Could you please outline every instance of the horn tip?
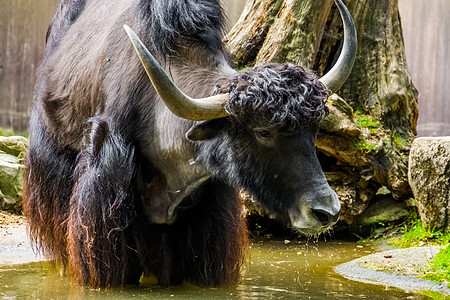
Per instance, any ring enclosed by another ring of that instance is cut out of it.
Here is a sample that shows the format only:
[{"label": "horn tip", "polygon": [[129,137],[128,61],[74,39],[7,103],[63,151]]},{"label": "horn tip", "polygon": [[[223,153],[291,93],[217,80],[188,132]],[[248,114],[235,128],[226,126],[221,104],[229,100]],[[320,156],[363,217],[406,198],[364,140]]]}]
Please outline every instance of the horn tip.
[{"label": "horn tip", "polygon": [[123,27],[125,30],[127,34],[130,38],[133,38],[137,35],[134,32],[128,25],[124,24]]}]

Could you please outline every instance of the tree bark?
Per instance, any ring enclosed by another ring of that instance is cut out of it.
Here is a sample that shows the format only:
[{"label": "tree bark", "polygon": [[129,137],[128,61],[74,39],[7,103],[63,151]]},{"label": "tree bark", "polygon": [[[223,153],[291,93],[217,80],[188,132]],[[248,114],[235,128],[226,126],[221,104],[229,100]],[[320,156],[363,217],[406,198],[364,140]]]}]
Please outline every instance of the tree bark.
[{"label": "tree bark", "polygon": [[[407,161],[410,145],[415,137],[418,113],[417,106],[417,92],[407,71],[406,61],[397,0],[369,0],[365,1],[347,0],[346,4],[354,19],[358,35],[358,52],[353,70],[343,87],[328,99],[329,115],[323,119],[316,143],[324,170],[330,183],[340,196],[343,209],[343,218],[350,222],[365,209],[381,187],[386,187],[395,199],[402,200],[411,197],[411,192],[407,178]],[[225,38],[225,42],[238,68],[263,64],[267,62],[290,62],[314,70],[320,76],[330,69],[339,56],[343,31],[339,13],[332,0],[248,0],[241,18]]]}]

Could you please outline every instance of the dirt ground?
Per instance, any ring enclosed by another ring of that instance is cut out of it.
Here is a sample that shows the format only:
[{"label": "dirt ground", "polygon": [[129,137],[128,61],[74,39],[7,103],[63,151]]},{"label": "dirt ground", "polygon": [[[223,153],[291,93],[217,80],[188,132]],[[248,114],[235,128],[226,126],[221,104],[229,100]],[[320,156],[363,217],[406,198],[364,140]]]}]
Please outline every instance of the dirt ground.
[{"label": "dirt ground", "polygon": [[448,296],[450,295],[450,290],[447,286],[447,282],[438,284],[432,281],[426,280],[418,277],[430,270],[430,262],[434,256],[439,252],[439,246],[425,246],[403,249],[397,249],[379,252],[345,263],[334,268],[336,272],[349,279],[362,282],[388,286],[395,287],[408,291],[433,291]]},{"label": "dirt ground", "polygon": [[24,217],[7,213],[8,212],[0,211],[0,266],[6,265],[26,263],[43,260],[43,258],[35,253],[32,248],[29,241],[26,230],[26,222]]},{"label": "dirt ground", "polygon": [[427,246],[423,247],[418,247],[403,249],[395,249],[381,252],[366,256],[358,260],[359,266],[377,271],[393,273],[400,275],[408,275],[418,277],[426,274],[430,269],[430,263],[435,255],[438,253],[440,248],[437,246]]},{"label": "dirt ground", "polygon": [[25,224],[25,218],[22,216],[17,215],[8,213],[3,211],[0,211],[0,228],[2,228],[4,226],[12,226]]}]

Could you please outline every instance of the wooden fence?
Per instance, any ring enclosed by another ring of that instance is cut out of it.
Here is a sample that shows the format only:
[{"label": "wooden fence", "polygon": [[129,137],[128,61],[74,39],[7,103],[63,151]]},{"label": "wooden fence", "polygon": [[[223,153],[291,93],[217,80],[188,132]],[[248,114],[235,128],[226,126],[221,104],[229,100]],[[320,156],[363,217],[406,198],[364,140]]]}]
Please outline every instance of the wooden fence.
[{"label": "wooden fence", "polygon": [[20,132],[26,131],[28,120],[28,108],[31,103],[33,86],[35,79],[35,71],[42,57],[45,45],[45,36],[48,25],[55,11],[58,0],[1,0],[0,19],[0,127],[11,129]]},{"label": "wooden fence", "polygon": [[[409,69],[414,81],[420,92],[419,101],[419,121],[418,130],[420,136],[450,135],[450,0],[398,0],[401,14]],[[2,5],[0,12],[0,127],[11,129],[17,132],[26,131],[28,122],[28,108],[31,103],[33,86],[35,79],[35,71],[42,57],[45,45],[45,35],[47,27],[56,8],[59,0],[0,0]],[[230,27],[236,20],[246,0],[223,0],[224,6],[228,11]]]},{"label": "wooden fence", "polygon": [[446,0],[399,0],[399,7],[402,19],[402,24],[405,42],[405,46],[409,70],[415,84],[419,91],[419,113],[418,130],[419,136],[433,136],[450,135],[450,1]]},{"label": "wooden fence", "polygon": [[[1,7],[0,12],[0,128],[21,132],[26,132],[28,125],[28,110],[32,100],[33,87],[35,80],[35,71],[42,58],[45,47],[45,37],[47,28],[60,0],[0,0]],[[223,0],[225,6],[229,11],[227,24],[229,28],[236,21],[246,0]]]}]

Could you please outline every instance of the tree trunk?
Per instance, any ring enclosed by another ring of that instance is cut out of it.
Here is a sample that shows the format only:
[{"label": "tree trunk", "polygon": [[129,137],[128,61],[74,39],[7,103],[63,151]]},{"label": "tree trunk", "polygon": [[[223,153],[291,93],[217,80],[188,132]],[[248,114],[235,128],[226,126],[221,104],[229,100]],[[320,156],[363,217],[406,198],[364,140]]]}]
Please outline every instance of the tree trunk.
[{"label": "tree trunk", "polygon": [[[322,164],[330,183],[340,196],[343,209],[343,218],[350,222],[365,209],[381,187],[386,187],[396,200],[406,199],[412,195],[407,178],[407,159],[410,146],[415,136],[418,113],[417,108],[417,92],[406,69],[406,61],[397,0],[368,0],[364,1],[346,0],[346,4],[354,19],[358,35],[358,52],[353,70],[343,87],[328,99],[329,115],[324,118],[316,142]],[[241,18],[225,38],[225,42],[238,68],[262,64],[266,62],[289,62],[315,70],[320,76],[330,69],[339,55],[342,42],[342,25],[337,8],[332,0],[248,0]]]}]

